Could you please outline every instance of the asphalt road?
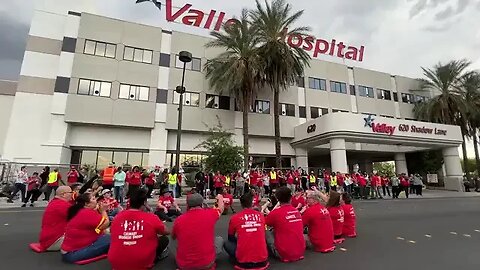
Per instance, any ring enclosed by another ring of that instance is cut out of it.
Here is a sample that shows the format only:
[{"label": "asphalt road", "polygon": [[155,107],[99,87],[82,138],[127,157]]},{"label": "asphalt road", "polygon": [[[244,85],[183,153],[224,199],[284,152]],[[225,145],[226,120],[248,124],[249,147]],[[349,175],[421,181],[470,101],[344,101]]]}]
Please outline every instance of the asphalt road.
[{"label": "asphalt road", "polygon": [[[480,249],[480,198],[469,198],[451,199],[398,200],[370,201],[355,203],[358,219],[358,239],[349,239],[334,252],[329,254],[319,254],[308,250],[304,260],[293,264],[284,264],[271,260],[273,269],[312,269],[399,270],[412,269],[459,270],[480,269],[479,253]],[[28,244],[37,240],[39,231],[42,209],[26,208],[0,210],[0,264],[3,269],[34,269],[38,270],[73,269],[111,269],[107,260],[85,266],[72,266],[62,263],[58,253],[35,254],[28,249]],[[171,256],[153,269],[175,269],[173,247]],[[226,237],[228,218],[223,216],[217,225],[217,234]],[[225,254],[218,262],[218,269],[232,269]]]}]

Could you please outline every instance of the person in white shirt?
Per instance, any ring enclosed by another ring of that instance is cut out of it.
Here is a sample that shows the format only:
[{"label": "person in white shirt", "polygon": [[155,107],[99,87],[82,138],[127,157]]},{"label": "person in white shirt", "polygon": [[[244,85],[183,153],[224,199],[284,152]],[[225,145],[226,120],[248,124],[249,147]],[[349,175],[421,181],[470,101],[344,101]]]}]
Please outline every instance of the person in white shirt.
[{"label": "person in white shirt", "polygon": [[27,171],[26,166],[22,166],[16,177],[13,191],[10,195],[9,199],[6,201],[9,203],[13,203],[13,199],[17,194],[20,190],[21,194],[21,201],[22,203],[25,199],[26,193],[26,187],[28,179],[28,175]]},{"label": "person in white shirt", "polygon": [[125,184],[126,174],[123,170],[122,167],[119,167],[114,175],[114,192],[115,200],[116,200],[121,204],[125,203],[124,202],[124,188]]}]

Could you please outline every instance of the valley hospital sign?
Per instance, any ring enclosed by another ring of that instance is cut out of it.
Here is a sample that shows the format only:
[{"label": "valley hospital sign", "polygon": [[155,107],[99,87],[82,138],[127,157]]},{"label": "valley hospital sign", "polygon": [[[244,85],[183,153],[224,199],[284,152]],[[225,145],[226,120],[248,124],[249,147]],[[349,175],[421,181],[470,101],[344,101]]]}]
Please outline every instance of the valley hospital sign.
[{"label": "valley hospital sign", "polygon": [[[207,12],[193,8],[192,4],[186,4],[179,8],[174,12],[174,8],[177,9],[172,3],[173,0],[165,0],[165,4],[166,20],[169,22],[175,22],[194,27],[216,31],[220,30],[222,26],[237,21],[233,18],[225,19],[226,13],[212,9]],[[286,40],[289,46],[299,48],[301,48],[306,51],[313,52],[313,57],[318,57],[320,54],[333,56],[339,58],[362,62],[364,58],[365,46],[356,47],[346,45],[343,41],[337,42],[334,38],[330,41],[318,39],[313,36],[289,35]],[[162,9],[162,3],[158,0],[136,0],[136,3],[151,2],[160,10]]]},{"label": "valley hospital sign", "polygon": [[442,136],[446,136],[448,131],[444,129],[434,128],[430,128],[423,126],[418,126],[406,124],[399,124],[398,126],[394,126],[386,123],[376,123],[374,118],[370,115],[364,118],[364,126],[372,129],[372,132],[377,133],[385,134],[391,136],[396,132],[408,133],[425,134],[437,135]]}]

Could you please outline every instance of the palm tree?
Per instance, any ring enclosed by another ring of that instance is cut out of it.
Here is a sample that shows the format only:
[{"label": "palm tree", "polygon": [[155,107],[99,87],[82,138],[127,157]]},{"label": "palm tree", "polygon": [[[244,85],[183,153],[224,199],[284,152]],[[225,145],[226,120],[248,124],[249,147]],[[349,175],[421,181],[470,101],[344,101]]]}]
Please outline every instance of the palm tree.
[{"label": "palm tree", "polygon": [[304,67],[309,65],[310,56],[302,49],[298,47],[290,47],[286,42],[286,36],[293,35],[306,36],[309,29],[308,27],[292,27],[302,15],[303,11],[292,12],[292,7],[283,0],[274,0],[270,3],[265,0],[265,5],[263,6],[256,0],[256,10],[252,11],[251,16],[252,22],[258,29],[257,33],[260,43],[259,54],[262,58],[263,72],[262,82],[271,88],[274,94],[274,115],[275,137],[276,168],[282,167],[281,162],[281,147],[279,107],[280,106],[279,99],[280,91],[286,89],[291,84],[295,82],[297,78],[303,76],[304,72]]},{"label": "palm tree", "polygon": [[252,101],[257,92],[256,81],[258,81],[259,67],[259,59],[257,49],[258,40],[255,33],[255,29],[250,22],[247,10],[243,10],[240,19],[233,23],[225,27],[223,32],[211,32],[211,35],[216,39],[206,44],[207,48],[215,47],[224,49],[225,51],[216,57],[206,62],[204,69],[211,88],[220,93],[227,91],[230,95],[235,97],[238,105],[242,108],[243,114],[243,138],[244,160],[244,168],[247,169],[249,160],[249,145],[248,140],[249,136],[248,125],[248,114],[252,105]]},{"label": "palm tree", "polygon": [[[465,70],[471,64],[465,60],[456,60],[443,64],[439,63],[432,68],[422,68],[425,78],[421,80],[421,90],[432,91],[439,94],[426,102],[418,103],[414,109],[414,114],[418,119],[432,122],[459,126],[461,128],[463,140],[462,146],[463,154],[463,161],[466,169],[467,167],[467,154],[465,136],[469,135],[468,131],[469,129],[467,118],[468,110],[468,105],[462,92],[462,79],[465,74]],[[466,170],[467,179],[470,180],[470,173]]]},{"label": "palm tree", "polygon": [[464,97],[468,105],[467,117],[469,126],[469,134],[473,139],[473,143],[475,152],[476,166],[477,173],[480,173],[480,159],[478,146],[478,142],[477,131],[480,127],[480,72],[471,72],[462,77],[462,88],[464,92]]}]

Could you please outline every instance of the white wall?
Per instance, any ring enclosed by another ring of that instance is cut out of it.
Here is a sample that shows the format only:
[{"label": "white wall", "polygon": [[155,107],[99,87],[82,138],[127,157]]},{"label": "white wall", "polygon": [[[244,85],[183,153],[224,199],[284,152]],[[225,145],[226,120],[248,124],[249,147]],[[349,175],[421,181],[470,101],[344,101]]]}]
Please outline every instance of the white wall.
[{"label": "white wall", "polygon": [[0,157],[3,157],[3,153],[5,138],[6,140],[7,131],[10,119],[11,112],[13,105],[14,100],[14,96],[0,95]]},{"label": "white wall", "polygon": [[70,146],[93,147],[97,147],[131,149],[149,149],[150,145],[150,130],[146,129],[119,128],[95,126],[82,126],[72,125],[69,133],[69,137],[67,141]]}]

